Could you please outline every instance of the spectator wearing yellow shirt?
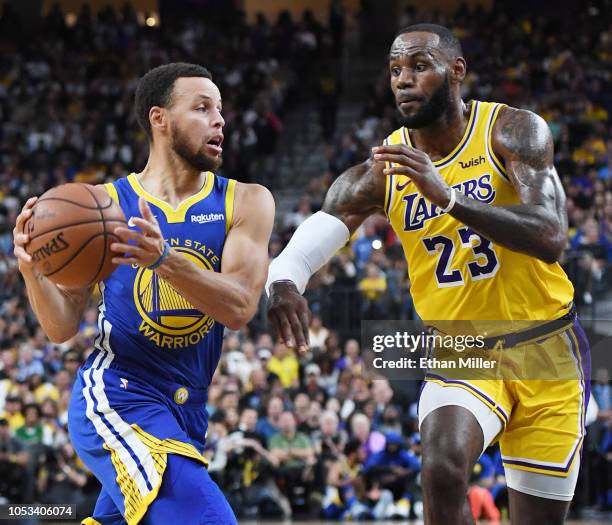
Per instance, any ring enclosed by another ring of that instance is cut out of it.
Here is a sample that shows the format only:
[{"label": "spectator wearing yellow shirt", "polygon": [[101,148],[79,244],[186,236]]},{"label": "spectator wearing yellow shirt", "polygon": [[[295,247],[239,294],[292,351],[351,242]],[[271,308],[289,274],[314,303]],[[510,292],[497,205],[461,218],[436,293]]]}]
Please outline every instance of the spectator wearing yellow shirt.
[{"label": "spectator wearing yellow shirt", "polygon": [[364,298],[370,301],[375,301],[381,297],[386,290],[387,286],[386,279],[384,275],[381,271],[375,264],[369,263],[366,267],[366,275],[359,283],[359,288]]},{"label": "spectator wearing yellow shirt", "polygon": [[584,141],[572,154],[572,159],[575,163],[580,164],[592,165],[596,163],[599,156],[600,156],[606,152],[606,146],[604,141],[599,136],[591,136]]},{"label": "spectator wearing yellow shirt", "polygon": [[609,115],[605,108],[592,103],[591,101],[587,101],[585,110],[584,117],[587,122],[607,122],[609,118]]},{"label": "spectator wearing yellow shirt", "polygon": [[17,377],[19,373],[19,369],[17,365],[17,353],[16,349],[11,347],[12,348],[5,348],[0,351],[0,412],[4,411],[4,400],[10,396],[15,396],[18,394],[19,388],[17,381]]},{"label": "spectator wearing yellow shirt", "polygon": [[299,363],[292,350],[288,349],[285,345],[278,343],[274,346],[273,354],[268,363],[268,371],[276,374],[279,378],[284,388],[288,388],[298,386],[299,382]]},{"label": "spectator wearing yellow shirt", "polygon": [[7,396],[5,403],[5,410],[3,416],[7,421],[12,431],[15,431],[26,423],[23,413],[23,403],[21,399],[15,396]]},{"label": "spectator wearing yellow shirt", "polygon": [[386,292],[387,286],[386,278],[383,272],[373,263],[366,264],[366,276],[360,280],[358,286],[362,296],[362,318],[369,319],[375,319],[384,316],[384,305],[382,304],[383,296]]},{"label": "spectator wearing yellow shirt", "polygon": [[33,393],[35,401],[40,404],[47,399],[51,399],[54,401],[59,401],[60,395],[58,389],[52,383],[43,381],[41,376],[34,374],[27,379],[30,384],[30,388]]}]

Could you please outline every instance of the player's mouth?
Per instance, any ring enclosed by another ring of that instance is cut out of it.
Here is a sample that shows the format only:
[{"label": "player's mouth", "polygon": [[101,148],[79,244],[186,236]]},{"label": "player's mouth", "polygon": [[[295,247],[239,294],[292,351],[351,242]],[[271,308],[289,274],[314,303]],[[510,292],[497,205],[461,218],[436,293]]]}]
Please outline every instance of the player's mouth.
[{"label": "player's mouth", "polygon": [[222,145],[224,138],[223,134],[219,134],[210,139],[205,145],[207,149],[216,155],[221,155],[223,150]]},{"label": "player's mouth", "polygon": [[404,111],[409,110],[422,101],[423,98],[412,95],[399,95],[397,98],[397,103],[399,108]]}]

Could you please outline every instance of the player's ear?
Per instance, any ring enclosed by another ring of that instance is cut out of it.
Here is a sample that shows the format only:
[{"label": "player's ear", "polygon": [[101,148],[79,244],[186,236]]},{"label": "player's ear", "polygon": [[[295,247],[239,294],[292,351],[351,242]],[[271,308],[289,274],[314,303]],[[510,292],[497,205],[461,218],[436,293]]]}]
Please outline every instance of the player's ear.
[{"label": "player's ear", "polygon": [[149,111],[149,119],[151,127],[156,129],[161,130],[165,129],[167,124],[166,115],[164,109],[158,106],[152,106]]},{"label": "player's ear", "polygon": [[450,67],[450,78],[451,82],[461,83],[464,79],[466,75],[467,67],[466,63],[463,57],[457,57],[452,60]]}]

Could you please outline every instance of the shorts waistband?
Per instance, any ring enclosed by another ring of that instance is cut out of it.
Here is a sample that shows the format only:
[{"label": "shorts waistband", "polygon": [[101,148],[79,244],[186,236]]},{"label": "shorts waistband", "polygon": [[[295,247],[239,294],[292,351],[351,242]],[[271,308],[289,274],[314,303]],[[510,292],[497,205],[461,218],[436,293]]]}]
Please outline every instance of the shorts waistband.
[{"label": "shorts waistband", "polygon": [[545,322],[539,325],[529,329],[521,331],[492,337],[484,339],[484,348],[489,350],[511,348],[530,341],[535,341],[547,338],[560,332],[567,330],[577,319],[577,312],[574,303],[572,303],[568,312],[560,318]]},{"label": "shorts waistband", "polygon": [[[200,389],[184,385],[171,379],[152,375],[140,367],[136,367],[133,363],[128,363],[118,358],[116,354],[107,368],[120,371],[129,377],[141,383],[145,383],[164,395],[178,405],[182,405],[189,406],[206,404],[208,400],[208,393],[207,389]],[[83,366],[83,370],[91,367],[100,350],[95,350],[89,357]]]}]

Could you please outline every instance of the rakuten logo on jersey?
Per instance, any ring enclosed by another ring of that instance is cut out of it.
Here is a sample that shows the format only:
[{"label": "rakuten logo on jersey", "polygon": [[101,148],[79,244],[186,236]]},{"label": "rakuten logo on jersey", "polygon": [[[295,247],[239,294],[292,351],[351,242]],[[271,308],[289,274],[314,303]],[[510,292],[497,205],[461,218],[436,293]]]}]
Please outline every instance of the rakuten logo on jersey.
[{"label": "rakuten logo on jersey", "polygon": [[191,222],[201,224],[212,222],[224,221],[225,217],[224,214],[212,213],[207,214],[193,215],[191,217]]}]

